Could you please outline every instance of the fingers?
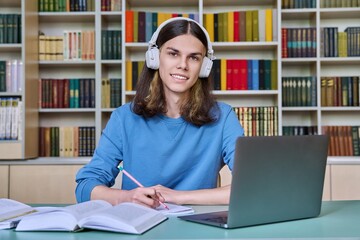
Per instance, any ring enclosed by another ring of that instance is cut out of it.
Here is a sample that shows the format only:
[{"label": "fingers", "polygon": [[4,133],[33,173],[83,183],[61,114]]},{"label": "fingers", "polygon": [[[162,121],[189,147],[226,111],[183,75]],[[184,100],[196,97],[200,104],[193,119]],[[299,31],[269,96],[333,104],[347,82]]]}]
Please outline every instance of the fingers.
[{"label": "fingers", "polygon": [[155,208],[159,206],[160,205],[159,201],[163,201],[165,199],[160,195],[162,194],[157,193],[155,189],[153,188],[138,188],[131,190],[132,194],[131,199],[131,201],[139,204],[153,208]]}]

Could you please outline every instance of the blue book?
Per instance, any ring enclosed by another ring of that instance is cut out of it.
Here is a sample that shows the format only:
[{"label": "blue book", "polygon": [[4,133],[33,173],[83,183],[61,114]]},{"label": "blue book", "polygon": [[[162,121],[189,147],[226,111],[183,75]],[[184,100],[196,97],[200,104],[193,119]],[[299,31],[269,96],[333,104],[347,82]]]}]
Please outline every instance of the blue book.
[{"label": "blue book", "polygon": [[250,59],[248,60],[247,61],[247,82],[248,90],[253,90],[252,75],[252,62],[254,62]]},{"label": "blue book", "polygon": [[146,42],[149,42],[151,38],[153,33],[152,30],[152,26],[153,22],[152,18],[153,16],[152,12],[146,12],[145,15],[145,21],[146,31],[145,36],[146,34],[145,38]]},{"label": "blue book", "polygon": [[259,90],[259,60],[257,59],[253,59],[252,61],[251,59],[252,65],[252,90]]}]

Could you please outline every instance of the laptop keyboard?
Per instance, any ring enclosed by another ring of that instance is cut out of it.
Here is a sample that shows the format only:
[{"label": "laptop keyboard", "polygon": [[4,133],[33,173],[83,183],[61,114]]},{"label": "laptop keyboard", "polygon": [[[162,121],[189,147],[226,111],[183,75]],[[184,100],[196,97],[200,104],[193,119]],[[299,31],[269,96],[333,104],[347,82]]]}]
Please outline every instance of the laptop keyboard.
[{"label": "laptop keyboard", "polygon": [[228,220],[227,216],[220,216],[216,217],[213,217],[205,219],[203,220],[217,223],[227,223],[227,218]]}]

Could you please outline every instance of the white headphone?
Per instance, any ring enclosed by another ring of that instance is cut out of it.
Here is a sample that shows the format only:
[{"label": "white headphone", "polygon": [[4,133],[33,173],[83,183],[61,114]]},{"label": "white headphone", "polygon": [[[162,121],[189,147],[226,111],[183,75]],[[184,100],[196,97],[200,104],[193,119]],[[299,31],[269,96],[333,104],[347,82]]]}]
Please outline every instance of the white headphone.
[{"label": "white headphone", "polygon": [[148,68],[156,70],[159,69],[159,50],[156,44],[157,39],[160,31],[165,25],[171,22],[178,20],[185,20],[189,21],[194,22],[200,27],[206,36],[207,40],[208,46],[207,56],[204,57],[202,65],[200,70],[199,77],[202,78],[208,77],[211,71],[212,65],[213,65],[213,61],[215,58],[213,54],[214,53],[209,36],[205,28],[199,24],[199,23],[194,20],[190,18],[180,17],[174,17],[176,18],[171,18],[165,21],[159,25],[159,26],[152,36],[150,41],[149,42],[148,51],[147,49],[145,57],[146,59],[146,64]]}]

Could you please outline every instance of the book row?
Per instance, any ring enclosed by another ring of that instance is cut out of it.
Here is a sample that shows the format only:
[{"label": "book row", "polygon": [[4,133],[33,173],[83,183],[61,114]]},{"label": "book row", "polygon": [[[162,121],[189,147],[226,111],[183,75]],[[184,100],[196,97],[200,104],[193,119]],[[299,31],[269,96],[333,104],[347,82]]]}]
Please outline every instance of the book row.
[{"label": "book row", "polygon": [[130,10],[126,10],[125,17],[125,23],[126,27],[125,40],[127,42],[146,42],[150,41],[152,35],[156,30],[159,25],[166,20],[175,17],[181,16],[190,18],[199,22],[199,13],[193,13],[184,14],[176,13],[154,12],[137,11]]},{"label": "book row", "polygon": [[212,73],[214,77],[214,90],[277,90],[277,61],[272,59],[215,59],[213,65]]},{"label": "book row", "polygon": [[321,77],[321,106],[348,106],[350,107],[355,106],[360,106],[360,95],[359,97],[360,83],[359,76],[352,76],[348,77],[342,76],[344,77]]},{"label": "book row", "polygon": [[257,10],[247,10],[227,12],[211,13],[204,13],[204,26],[208,32],[211,41],[216,42],[236,42],[243,41],[266,42],[277,41],[277,9],[261,9]]},{"label": "book row", "polygon": [[316,8],[316,0],[282,0],[281,3],[282,9],[290,9],[307,8]]},{"label": "book row", "polygon": [[318,130],[317,126],[284,126],[282,127],[283,133],[282,131],[283,135],[316,135],[318,134]]},{"label": "book row", "polygon": [[21,15],[19,14],[4,14],[0,13],[0,44],[12,44],[21,43],[21,25],[22,27],[21,19]]},{"label": "book row", "polygon": [[121,34],[122,34],[121,30],[102,30],[101,33],[101,59],[108,59],[112,60],[117,59],[121,59],[121,53],[122,43]]},{"label": "book row", "polygon": [[23,68],[23,63],[21,60],[14,59],[10,60],[0,61],[0,92],[7,92],[16,93],[21,91],[22,89]]},{"label": "book row", "polygon": [[42,108],[95,108],[95,79],[89,79],[86,78],[82,79],[40,79],[39,90],[39,105]]},{"label": "book row", "polygon": [[92,156],[95,149],[95,127],[83,126],[62,126],[58,127],[39,127],[39,156],[44,157],[69,157],[88,156]]},{"label": "book row", "polygon": [[39,12],[61,12],[80,11],[80,12],[87,11],[95,11],[95,1],[93,0],[39,0],[38,4],[39,10]]},{"label": "book row", "polygon": [[39,61],[46,60],[95,60],[95,31],[64,31],[62,36],[49,36],[42,33],[39,36]]},{"label": "book row", "polygon": [[360,0],[321,0],[320,3],[321,7],[324,8],[337,8],[354,7],[360,7]]},{"label": "book row", "polygon": [[317,102],[316,98],[317,98],[316,76],[306,76],[302,77],[282,77],[282,106],[288,107],[295,106],[316,106]]},{"label": "book row", "polygon": [[[272,59],[215,59],[213,62],[212,73],[214,82],[213,85],[214,90],[277,90],[277,61]],[[137,81],[144,64],[144,61],[126,61],[126,91],[132,91],[136,90]]]},{"label": "book row", "polygon": [[338,31],[338,27],[327,27],[319,29],[321,30],[320,35],[321,35],[320,56],[323,57],[349,57],[360,56],[360,27],[350,27],[346,28],[344,32]]},{"label": "book row", "polygon": [[268,107],[235,107],[233,108],[238,117],[239,120],[244,129],[245,136],[271,136],[278,135],[278,111],[277,107],[270,106]]},{"label": "book row", "polygon": [[0,140],[20,140],[21,138],[20,132],[22,101],[18,98],[0,98]]},{"label": "book row", "polygon": [[360,148],[359,144],[360,134],[360,126],[323,126],[322,128],[324,134],[329,135],[330,139],[328,155],[331,156],[360,156]]},{"label": "book row", "polygon": [[122,3],[122,1],[120,0],[101,0],[101,11],[121,11]]},{"label": "book row", "polygon": [[103,80],[102,78],[101,98],[101,107],[104,108],[114,108],[118,107],[122,105],[121,98],[122,83],[120,78],[113,78],[107,79],[109,78],[104,78]]},{"label": "book row", "polygon": [[297,57],[295,58],[308,57],[316,57],[316,28],[310,27],[304,28],[281,28],[282,54],[282,58],[292,58]]}]

